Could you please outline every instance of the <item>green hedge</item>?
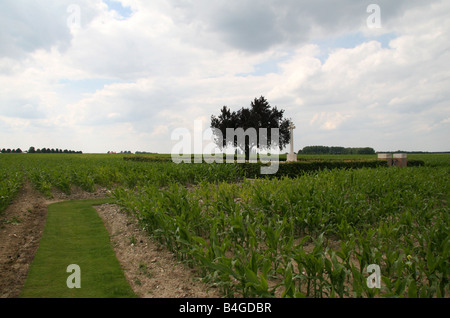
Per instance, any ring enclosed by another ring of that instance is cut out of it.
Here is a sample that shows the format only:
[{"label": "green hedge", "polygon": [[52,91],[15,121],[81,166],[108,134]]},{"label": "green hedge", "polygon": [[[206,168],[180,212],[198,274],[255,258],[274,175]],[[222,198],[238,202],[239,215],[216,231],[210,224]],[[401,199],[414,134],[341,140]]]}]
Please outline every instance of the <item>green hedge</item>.
[{"label": "green hedge", "polygon": [[172,161],[172,160],[171,156],[127,156],[122,158],[127,161],[147,162],[167,162]]},{"label": "green hedge", "polygon": [[[272,175],[265,175],[271,177],[279,177],[283,176],[294,177],[303,174],[307,172],[323,170],[342,169],[376,168],[381,167],[387,167],[387,162],[382,160],[347,160],[315,160],[291,162],[280,162],[277,173]],[[241,164],[237,164],[238,169],[241,169],[242,175],[251,178],[266,176],[261,174],[261,167],[269,164],[257,163],[243,163]],[[126,160],[145,162],[167,162],[172,161],[172,157],[134,156],[131,156],[123,158]],[[408,167],[420,166],[424,166],[425,164],[423,160],[408,160]]]},{"label": "green hedge", "polygon": [[[134,155],[130,156],[126,156],[122,158],[127,161],[148,162],[168,162],[173,160],[171,156],[170,155],[166,156],[167,155],[161,156],[137,155]],[[242,155],[234,155],[234,160],[236,161],[239,159],[243,160],[244,156]],[[194,162],[196,156],[192,154],[191,157],[191,161]],[[286,157],[284,157],[284,158],[280,156],[279,161],[286,161]],[[225,163],[227,159],[225,154],[223,157],[223,162]],[[203,157],[203,162],[205,157]]]},{"label": "green hedge", "polygon": [[[277,177],[284,176],[293,177],[312,171],[316,171],[328,169],[329,170],[336,169],[355,169],[367,167],[368,168],[387,167],[387,162],[379,160],[369,160],[365,161],[303,161],[280,163],[278,169],[277,173],[269,176]],[[256,177],[261,176],[260,174],[262,163],[247,163],[241,165],[246,177]]]},{"label": "green hedge", "polygon": [[407,166],[410,167],[425,166],[425,162],[422,160],[412,159],[408,159],[407,162]]},{"label": "green hedge", "polygon": [[[313,171],[339,169],[350,169],[369,168],[388,167],[387,162],[382,160],[358,160],[352,161],[348,160],[336,161],[303,161],[280,163],[277,173],[273,175],[266,175],[268,176],[277,177],[284,176],[293,177],[304,174],[304,173]],[[264,164],[260,163],[247,163],[240,165],[245,176],[250,178],[262,176],[260,175],[261,168]],[[420,160],[408,160],[408,167],[417,166],[424,166],[424,161]]]}]

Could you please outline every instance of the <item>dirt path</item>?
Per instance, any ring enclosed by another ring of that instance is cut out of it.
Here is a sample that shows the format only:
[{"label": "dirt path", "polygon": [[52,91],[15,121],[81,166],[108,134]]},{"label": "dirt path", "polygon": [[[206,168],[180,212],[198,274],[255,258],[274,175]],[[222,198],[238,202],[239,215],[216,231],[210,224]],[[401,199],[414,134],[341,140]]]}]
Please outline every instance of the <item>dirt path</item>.
[{"label": "dirt path", "polygon": [[134,219],[121,212],[119,206],[107,204],[96,207],[100,216],[104,221],[106,227],[110,234],[111,242],[117,257],[122,266],[126,277],[135,293],[142,298],[198,298],[221,297],[216,288],[208,290],[206,285],[199,281],[194,270],[179,262],[178,263],[173,254],[165,250],[151,239],[144,231],[139,228]]},{"label": "dirt path", "polygon": [[19,194],[14,203],[7,208],[0,216],[0,298],[7,298],[16,297],[18,296],[27,276],[29,266],[37,249],[44,228],[47,212],[47,203],[45,198],[43,197],[28,184],[26,184]]},{"label": "dirt path", "polygon": [[[195,272],[178,263],[169,252],[163,250],[138,228],[134,221],[121,212],[116,205],[105,205],[96,208],[111,236],[111,242],[116,252],[117,257],[123,268],[126,276],[136,294],[142,297],[175,298],[188,297],[221,297],[215,289],[207,293],[206,286],[195,279]],[[45,226],[48,208],[48,204],[69,200],[78,200],[102,198],[107,197],[107,189],[99,189],[94,193],[88,193],[78,188],[73,188],[71,195],[67,195],[55,190],[53,199],[48,199],[33,188],[30,183],[26,183],[14,201],[0,216],[0,298],[14,298],[18,297],[26,279],[29,267],[38,248],[40,239]]]}]

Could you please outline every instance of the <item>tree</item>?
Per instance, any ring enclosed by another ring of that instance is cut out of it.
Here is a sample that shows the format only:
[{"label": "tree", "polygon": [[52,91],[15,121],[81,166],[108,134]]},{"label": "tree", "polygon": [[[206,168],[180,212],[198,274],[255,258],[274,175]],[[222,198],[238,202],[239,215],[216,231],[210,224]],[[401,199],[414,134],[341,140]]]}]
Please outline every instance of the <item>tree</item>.
[{"label": "tree", "polygon": [[363,147],[365,148],[358,149],[358,154],[375,154],[375,150],[373,148],[369,147]]},{"label": "tree", "polygon": [[36,153],[35,147],[31,146],[28,151],[28,153]]},{"label": "tree", "polygon": [[[284,110],[278,110],[276,106],[272,108],[267,100],[262,95],[260,98],[256,98],[251,103],[250,108],[243,108],[233,113],[227,106],[223,106],[218,117],[211,115],[211,128],[216,129],[221,133],[222,138],[215,133],[215,141],[218,147],[222,149],[228,146],[232,146],[240,148],[245,154],[246,161],[250,158],[250,152],[255,147],[262,149],[269,149],[273,146],[272,143],[271,128],[279,128],[279,140],[277,140],[278,146],[281,151],[290,141],[290,129],[289,131],[290,120],[283,118]],[[242,128],[245,132],[249,129],[255,129],[256,135],[256,140],[250,140],[253,138],[244,138],[243,140],[235,137],[231,140],[226,138],[227,132],[227,128],[237,129]],[[259,128],[267,128],[267,140],[262,138]]]},{"label": "tree", "polygon": [[309,146],[305,147],[301,150],[299,150],[299,154],[310,154],[314,155],[331,154],[333,155],[338,154],[375,154],[375,150],[374,149],[370,147],[358,148],[346,147],[348,148],[343,147],[339,147],[333,146],[334,147],[322,146]]}]

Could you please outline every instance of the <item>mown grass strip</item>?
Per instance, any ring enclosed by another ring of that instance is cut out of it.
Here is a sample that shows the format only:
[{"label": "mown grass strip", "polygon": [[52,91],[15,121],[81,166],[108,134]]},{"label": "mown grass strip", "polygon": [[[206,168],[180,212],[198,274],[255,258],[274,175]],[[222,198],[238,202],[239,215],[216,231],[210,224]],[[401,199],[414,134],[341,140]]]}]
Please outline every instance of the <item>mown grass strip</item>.
[{"label": "mown grass strip", "polygon": [[[109,241],[109,235],[102,220],[97,213],[93,206],[111,202],[107,199],[96,200],[70,201],[49,205],[47,221],[38,251],[30,268],[26,283],[20,297],[25,298],[121,298],[136,297],[126,279]],[[72,264],[79,265],[81,288],[69,288],[67,281],[72,272],[67,272],[67,267]]]}]

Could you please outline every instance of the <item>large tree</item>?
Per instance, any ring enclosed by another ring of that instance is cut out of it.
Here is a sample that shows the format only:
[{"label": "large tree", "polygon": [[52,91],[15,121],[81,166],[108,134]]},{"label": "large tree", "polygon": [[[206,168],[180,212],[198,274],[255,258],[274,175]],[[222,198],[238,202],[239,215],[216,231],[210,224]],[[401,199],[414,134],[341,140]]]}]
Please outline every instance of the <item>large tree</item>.
[{"label": "large tree", "polygon": [[[290,119],[283,119],[284,110],[278,110],[277,107],[272,107],[262,95],[260,98],[255,98],[251,103],[250,108],[241,108],[240,110],[232,112],[227,106],[223,106],[218,116],[211,116],[211,128],[218,130],[223,138],[219,138],[216,133],[216,145],[222,149],[228,146],[232,146],[237,147],[244,151],[246,160],[250,159],[250,152],[255,146],[259,149],[269,149],[273,146],[272,143],[271,128],[279,128],[279,140],[276,141],[281,151],[290,141]],[[233,138],[233,141],[227,140],[227,128],[231,128],[235,130],[241,128],[245,131],[254,127],[257,135],[257,140],[249,140],[252,138],[245,138],[244,140],[237,138]],[[267,132],[267,139],[260,135],[260,128],[265,128]]]}]

